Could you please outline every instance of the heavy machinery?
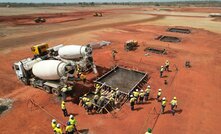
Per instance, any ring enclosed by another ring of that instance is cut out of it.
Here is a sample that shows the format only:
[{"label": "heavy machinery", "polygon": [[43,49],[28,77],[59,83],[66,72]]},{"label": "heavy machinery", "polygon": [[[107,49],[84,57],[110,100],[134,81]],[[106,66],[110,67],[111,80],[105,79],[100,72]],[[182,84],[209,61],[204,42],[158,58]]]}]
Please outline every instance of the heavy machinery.
[{"label": "heavy machinery", "polygon": [[134,40],[129,40],[125,42],[124,48],[126,51],[130,51],[135,50],[138,46],[138,41]]},{"label": "heavy machinery", "polygon": [[[13,68],[19,80],[20,80],[26,85],[32,85],[33,87],[37,87],[45,90],[46,92],[51,93],[51,92],[56,95],[60,95],[61,91],[60,91],[63,86],[67,84],[69,84],[73,85],[75,81],[74,73],[76,70],[76,66],[78,66],[83,69],[80,71],[88,71],[89,69],[93,69],[94,73],[97,73],[96,67],[93,62],[92,52],[92,48],[88,45],[84,46],[76,45],[66,45],[68,46],[60,45],[46,49],[48,45],[44,43],[45,44],[40,44],[32,47],[31,51],[35,54],[34,58],[27,58],[15,63],[14,62]],[[70,77],[72,82],[70,82],[69,83]]]},{"label": "heavy machinery", "polygon": [[95,12],[93,16],[96,17],[102,17],[104,15],[100,12]]},{"label": "heavy machinery", "polygon": [[34,19],[35,23],[45,23],[46,21],[46,19],[41,17],[38,17]]}]

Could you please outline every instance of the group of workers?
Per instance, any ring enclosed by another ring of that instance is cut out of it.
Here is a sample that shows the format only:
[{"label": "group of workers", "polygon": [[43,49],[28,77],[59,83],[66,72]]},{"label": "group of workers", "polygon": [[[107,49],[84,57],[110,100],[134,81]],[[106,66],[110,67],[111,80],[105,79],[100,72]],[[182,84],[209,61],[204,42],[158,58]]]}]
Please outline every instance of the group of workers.
[{"label": "group of workers", "polygon": [[[69,119],[66,125],[64,125],[65,127],[65,133],[68,134],[74,134],[74,132],[77,132],[77,127],[76,129],[77,122],[73,115],[71,115],[70,114]],[[54,133],[55,134],[63,134],[63,131],[60,123],[56,123],[58,122],[54,119],[52,119],[51,126]]]},{"label": "group of workers", "polygon": [[163,76],[163,72],[165,71],[169,71],[167,72],[171,71],[169,69],[170,64],[168,60],[167,59],[164,66],[161,66],[160,71],[160,78],[164,77]]}]

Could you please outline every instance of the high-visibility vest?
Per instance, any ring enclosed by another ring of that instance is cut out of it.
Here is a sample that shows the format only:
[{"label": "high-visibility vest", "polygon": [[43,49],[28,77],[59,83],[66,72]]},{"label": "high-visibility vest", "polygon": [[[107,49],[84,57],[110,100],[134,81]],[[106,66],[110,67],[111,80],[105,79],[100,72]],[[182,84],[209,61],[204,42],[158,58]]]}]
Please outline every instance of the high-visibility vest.
[{"label": "high-visibility vest", "polygon": [[176,106],[177,104],[177,100],[172,100],[171,103],[171,105]]},{"label": "high-visibility vest", "polygon": [[62,134],[62,132],[61,128],[57,128],[57,126],[54,130],[56,134]]},{"label": "high-visibility vest", "polygon": [[162,106],[166,106],[166,100],[163,100],[162,102]]},{"label": "high-visibility vest", "polygon": [[57,123],[53,123],[52,121],[51,125],[53,129],[53,131],[56,127]]},{"label": "high-visibility vest", "polygon": [[61,103],[61,109],[66,109],[65,104],[66,103],[62,104],[64,103]]},{"label": "high-visibility vest", "polygon": [[84,102],[90,101],[90,99],[86,97],[83,97],[82,100]]},{"label": "high-visibility vest", "polygon": [[61,90],[62,92],[66,92],[67,90],[66,86],[65,88],[64,86]]},{"label": "high-visibility vest", "polygon": [[158,91],[158,94],[156,95],[161,96],[161,91]]},{"label": "high-visibility vest", "polygon": [[145,94],[142,92],[139,94],[140,97],[144,97]]},{"label": "high-visibility vest", "polygon": [[130,103],[135,102],[136,98],[132,97],[130,100]]},{"label": "high-visibility vest", "polygon": [[69,125],[67,126],[66,127],[66,132],[72,132],[74,130],[74,126],[73,125]]},{"label": "high-visibility vest", "polygon": [[69,119],[70,124],[73,125],[73,126],[77,124],[77,122],[75,118],[71,119]]},{"label": "high-visibility vest", "polygon": [[150,89],[148,87],[145,91],[145,93],[150,93]]},{"label": "high-visibility vest", "polygon": [[93,106],[91,105],[93,104],[89,101],[85,103],[87,104],[86,105],[89,107]]},{"label": "high-visibility vest", "polygon": [[162,73],[164,70],[164,68],[162,66],[160,70]]},{"label": "high-visibility vest", "polygon": [[135,91],[133,93],[134,97],[138,97],[139,96],[139,92]]}]

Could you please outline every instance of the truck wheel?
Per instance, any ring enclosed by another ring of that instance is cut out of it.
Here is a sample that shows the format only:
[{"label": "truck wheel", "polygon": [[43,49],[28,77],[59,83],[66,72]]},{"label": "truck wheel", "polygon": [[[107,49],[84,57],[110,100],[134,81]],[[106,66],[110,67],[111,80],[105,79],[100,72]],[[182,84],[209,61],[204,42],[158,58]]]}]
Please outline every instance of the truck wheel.
[{"label": "truck wheel", "polygon": [[44,89],[47,93],[51,93],[51,88],[47,86],[42,87],[44,88]]},{"label": "truck wheel", "polygon": [[52,92],[54,95],[59,96],[60,94],[60,93],[57,88],[52,88]]}]

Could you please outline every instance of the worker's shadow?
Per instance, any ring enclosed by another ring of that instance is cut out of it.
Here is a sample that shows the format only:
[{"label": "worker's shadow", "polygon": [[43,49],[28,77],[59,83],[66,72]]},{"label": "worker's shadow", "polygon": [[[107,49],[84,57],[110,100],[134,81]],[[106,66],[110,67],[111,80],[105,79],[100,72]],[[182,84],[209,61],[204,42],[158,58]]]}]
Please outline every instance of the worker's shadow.
[{"label": "worker's shadow", "polygon": [[140,103],[140,102],[136,104],[138,105],[142,105],[151,104],[151,102],[149,101],[147,102]]},{"label": "worker's shadow", "polygon": [[[180,114],[184,111],[181,109],[176,109],[175,112],[175,114]],[[172,111],[170,110],[168,110],[163,113],[165,114],[171,114],[172,116]]]},{"label": "worker's shadow", "polygon": [[138,108],[134,108],[134,110],[139,111],[144,108],[140,107],[136,107]]},{"label": "worker's shadow", "polygon": [[89,129],[82,129],[77,131],[80,132],[82,134],[89,134]]},{"label": "worker's shadow", "polygon": [[168,76],[167,75],[164,75],[160,78],[167,78]]}]

